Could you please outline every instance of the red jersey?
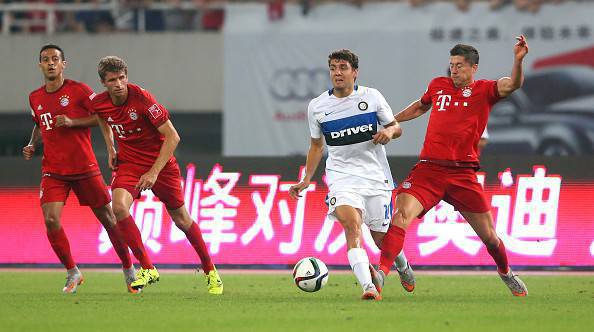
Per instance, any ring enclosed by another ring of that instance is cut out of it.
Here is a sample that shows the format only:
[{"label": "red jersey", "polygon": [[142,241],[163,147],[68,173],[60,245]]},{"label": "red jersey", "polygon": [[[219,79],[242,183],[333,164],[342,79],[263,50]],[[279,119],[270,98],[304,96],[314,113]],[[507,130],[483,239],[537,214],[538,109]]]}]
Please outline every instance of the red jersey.
[{"label": "red jersey", "polygon": [[[141,166],[152,167],[159,154],[164,138],[157,128],[169,120],[169,113],[166,108],[159,104],[149,92],[134,84],[127,84],[128,96],[126,102],[119,106],[114,105],[107,91],[96,96],[92,101],[94,112],[104,119],[111,128],[118,145],[118,163],[133,163]],[[169,161],[175,161],[174,156]]]},{"label": "red jersey", "polygon": [[453,161],[452,165],[459,163],[468,166],[478,166],[479,162],[477,145],[486,126],[491,106],[501,99],[497,89],[497,81],[489,80],[478,80],[463,88],[457,88],[450,77],[439,77],[432,80],[421,100],[423,104],[432,106],[423,148],[420,155],[420,160]]},{"label": "red jersey", "polygon": [[32,92],[29,96],[29,101],[33,120],[40,129],[44,147],[42,163],[42,173],[59,176],[84,175],[90,176],[100,174],[97,162],[92,148],[90,136],[90,128],[79,128],[55,127],[55,119],[57,115],[65,115],[71,118],[87,117],[91,115],[90,101],[95,95],[92,89],[83,83],[67,79],[57,91],[50,93],[46,91],[44,86]]}]

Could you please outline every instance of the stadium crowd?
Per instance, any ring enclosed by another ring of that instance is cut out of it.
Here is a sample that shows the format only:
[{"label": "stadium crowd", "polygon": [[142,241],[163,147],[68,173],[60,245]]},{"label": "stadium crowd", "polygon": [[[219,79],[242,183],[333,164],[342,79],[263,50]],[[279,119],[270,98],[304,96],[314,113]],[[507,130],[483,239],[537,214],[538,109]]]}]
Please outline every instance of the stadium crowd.
[{"label": "stadium crowd", "polygon": [[[338,0],[126,0],[120,1],[106,0],[0,0],[0,25],[5,33],[45,33],[49,32],[80,33],[109,33],[117,31],[175,31],[218,30],[222,27],[224,19],[224,2],[264,2],[268,4],[270,20],[278,20],[284,18],[284,8],[286,4],[297,4],[301,7],[303,15],[307,15],[317,6]],[[462,12],[468,11],[475,2],[488,2],[491,9],[498,10],[512,5],[519,11],[537,13],[543,5],[553,5],[568,1],[587,1],[585,0],[344,0],[340,2],[359,7],[371,2],[407,2],[413,7],[423,7],[438,2],[450,2]],[[55,13],[55,27],[48,31],[48,13]],[[55,5],[71,5],[67,10]],[[76,5],[81,5],[82,10],[77,10]]]}]

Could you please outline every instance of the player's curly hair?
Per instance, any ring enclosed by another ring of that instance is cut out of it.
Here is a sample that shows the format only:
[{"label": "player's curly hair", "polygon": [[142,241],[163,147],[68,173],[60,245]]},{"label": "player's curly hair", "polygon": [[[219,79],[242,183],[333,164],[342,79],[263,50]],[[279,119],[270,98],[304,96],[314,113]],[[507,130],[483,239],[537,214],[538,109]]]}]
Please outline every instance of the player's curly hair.
[{"label": "player's curly hair", "polygon": [[463,56],[466,61],[471,65],[474,65],[479,63],[479,54],[478,50],[474,47],[469,45],[461,44],[456,44],[450,51],[450,55],[453,56]]},{"label": "player's curly hair", "polygon": [[332,52],[328,57],[328,65],[330,65],[332,59],[333,60],[344,60],[350,63],[351,67],[354,69],[358,69],[358,56],[351,51],[347,49],[340,49],[342,50],[337,50]]},{"label": "player's curly hair", "polygon": [[102,81],[104,80],[107,72],[118,73],[123,71],[127,76],[128,70],[127,64],[124,61],[124,60],[116,56],[107,56],[100,59],[98,66],[98,73]]}]

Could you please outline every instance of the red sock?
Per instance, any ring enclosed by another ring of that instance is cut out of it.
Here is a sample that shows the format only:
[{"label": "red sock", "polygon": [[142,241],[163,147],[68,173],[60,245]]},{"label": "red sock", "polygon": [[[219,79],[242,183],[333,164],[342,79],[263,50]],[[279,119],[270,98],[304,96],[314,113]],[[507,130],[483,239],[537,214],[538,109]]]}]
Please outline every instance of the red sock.
[{"label": "red sock", "polygon": [[497,265],[498,269],[498,272],[505,274],[509,271],[508,258],[507,260],[506,250],[503,242],[500,238],[499,240],[499,244],[497,248],[490,248],[487,246],[488,253],[491,255]]},{"label": "red sock", "polygon": [[62,227],[57,230],[47,231],[47,236],[51,246],[59,259],[66,269],[73,269],[76,265],[71,254],[69,242],[67,237]]},{"label": "red sock", "polygon": [[393,264],[396,258],[402,249],[403,247],[406,231],[403,229],[394,225],[391,225],[386,234],[382,242],[382,247],[380,259],[380,264],[379,268],[387,275],[388,275]]},{"label": "red sock", "polygon": [[112,227],[107,227],[106,230],[114,249],[116,252],[122,263],[122,267],[125,269],[131,268],[132,264],[131,258],[129,254],[128,247],[125,243],[125,241],[122,235],[117,226]]},{"label": "red sock", "polygon": [[188,240],[195,250],[199,256],[201,261],[201,264],[205,274],[208,274],[214,267],[202,236],[200,229],[194,221],[191,226],[188,230],[184,231]]},{"label": "red sock", "polygon": [[146,269],[150,269],[154,268],[147,254],[144,246],[142,242],[141,234],[134,221],[132,217],[130,216],[118,221],[117,225],[122,235],[122,238],[125,239],[126,243],[130,248],[135,256],[141,264],[142,268]]}]

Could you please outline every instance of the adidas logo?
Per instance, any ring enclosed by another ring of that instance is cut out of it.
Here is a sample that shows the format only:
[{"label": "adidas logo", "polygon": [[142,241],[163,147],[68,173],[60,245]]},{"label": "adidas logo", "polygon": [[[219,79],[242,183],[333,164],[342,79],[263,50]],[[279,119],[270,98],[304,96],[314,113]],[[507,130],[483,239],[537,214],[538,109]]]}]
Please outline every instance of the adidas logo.
[{"label": "adidas logo", "polygon": [[435,93],[437,94],[442,94],[443,92],[443,90],[440,90]]},{"label": "adidas logo", "polygon": [[114,121],[111,116],[109,117],[108,117],[107,121],[109,122],[113,122]]},{"label": "adidas logo", "polygon": [[304,274],[307,276],[309,276],[313,274],[309,271],[308,271]]},{"label": "adidas logo", "polygon": [[43,110],[43,107],[40,105],[39,104],[37,110]]}]

